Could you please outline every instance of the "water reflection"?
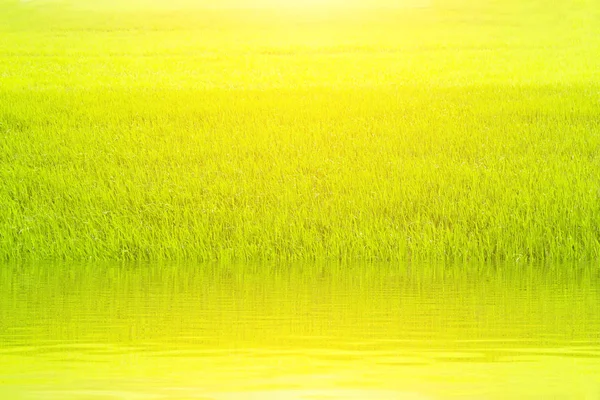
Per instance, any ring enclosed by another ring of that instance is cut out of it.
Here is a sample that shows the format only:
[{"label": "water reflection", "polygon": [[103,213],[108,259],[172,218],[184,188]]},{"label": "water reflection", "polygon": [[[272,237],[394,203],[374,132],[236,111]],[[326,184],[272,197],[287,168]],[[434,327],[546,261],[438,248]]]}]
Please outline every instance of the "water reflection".
[{"label": "water reflection", "polygon": [[0,269],[0,398],[81,399],[442,399],[453,398],[498,399],[511,398],[600,399],[600,276],[594,266],[388,265],[56,265],[6,266]]}]

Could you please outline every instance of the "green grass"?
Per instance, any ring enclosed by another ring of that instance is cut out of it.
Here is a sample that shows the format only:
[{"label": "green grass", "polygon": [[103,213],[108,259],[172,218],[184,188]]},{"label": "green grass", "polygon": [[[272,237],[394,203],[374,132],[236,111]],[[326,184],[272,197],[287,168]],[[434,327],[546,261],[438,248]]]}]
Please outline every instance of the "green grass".
[{"label": "green grass", "polygon": [[600,8],[584,1],[547,8],[540,1],[523,4],[440,4],[424,10],[338,11],[329,15],[268,10],[220,11],[93,12],[61,6],[0,5],[7,22],[0,35],[0,257],[4,259],[101,259],[288,260],[333,259],[386,260],[424,258],[495,260],[588,259],[600,257],[600,84],[593,59],[600,58]]}]

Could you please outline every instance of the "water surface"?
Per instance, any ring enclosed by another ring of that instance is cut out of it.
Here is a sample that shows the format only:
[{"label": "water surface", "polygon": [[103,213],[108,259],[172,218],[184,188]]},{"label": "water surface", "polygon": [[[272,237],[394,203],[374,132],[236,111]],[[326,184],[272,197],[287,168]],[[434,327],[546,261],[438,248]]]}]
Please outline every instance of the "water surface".
[{"label": "water surface", "polygon": [[45,264],[0,267],[0,399],[382,399],[600,399],[600,272],[592,265],[517,266],[345,265],[80,265]]}]

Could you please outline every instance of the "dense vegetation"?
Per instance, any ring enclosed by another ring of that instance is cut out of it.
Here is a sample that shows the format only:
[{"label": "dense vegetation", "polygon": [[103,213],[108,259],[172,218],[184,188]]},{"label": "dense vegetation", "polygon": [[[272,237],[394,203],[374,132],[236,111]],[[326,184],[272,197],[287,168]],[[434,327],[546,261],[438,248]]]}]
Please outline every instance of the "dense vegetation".
[{"label": "dense vegetation", "polygon": [[194,259],[198,260],[467,258],[472,259],[588,259],[600,256],[600,86],[594,59],[600,59],[600,20],[597,8],[590,2],[563,2],[547,9],[544,2],[486,2],[468,6],[446,2],[422,9],[312,10],[219,10],[89,11],[70,6],[0,3],[0,219],[0,257],[4,259]]}]

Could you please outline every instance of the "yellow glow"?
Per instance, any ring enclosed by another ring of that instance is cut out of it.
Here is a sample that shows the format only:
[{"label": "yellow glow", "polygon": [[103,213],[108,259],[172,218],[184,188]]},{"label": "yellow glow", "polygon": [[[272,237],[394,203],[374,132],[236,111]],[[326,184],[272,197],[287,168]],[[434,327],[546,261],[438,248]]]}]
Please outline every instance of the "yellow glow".
[{"label": "yellow glow", "polygon": [[399,8],[417,8],[431,6],[431,0],[339,0],[230,0],[219,2],[218,6],[263,8],[374,8],[384,7]]},{"label": "yellow glow", "polygon": [[[225,0],[216,2],[205,0],[179,0],[178,2],[194,6],[216,8],[306,8],[329,8],[334,7],[338,8],[345,7],[352,7],[369,5],[373,4],[362,0]],[[168,3],[172,4],[172,2],[166,2],[163,0],[152,0],[156,3],[160,3],[164,4]]]},{"label": "yellow glow", "polygon": [[345,0],[259,0],[252,2],[248,3],[268,7],[302,8],[326,7],[327,8],[331,7],[354,6],[359,4],[355,1],[350,0],[343,1]]},{"label": "yellow glow", "polygon": [[[176,9],[191,8],[196,9],[200,8],[221,9],[250,8],[291,9],[319,9],[366,8],[423,8],[432,6],[432,0],[64,0],[75,8],[98,9],[134,9],[138,10],[149,9]],[[44,2],[51,2],[60,0],[44,0]],[[34,0],[37,4],[43,0]]]}]

